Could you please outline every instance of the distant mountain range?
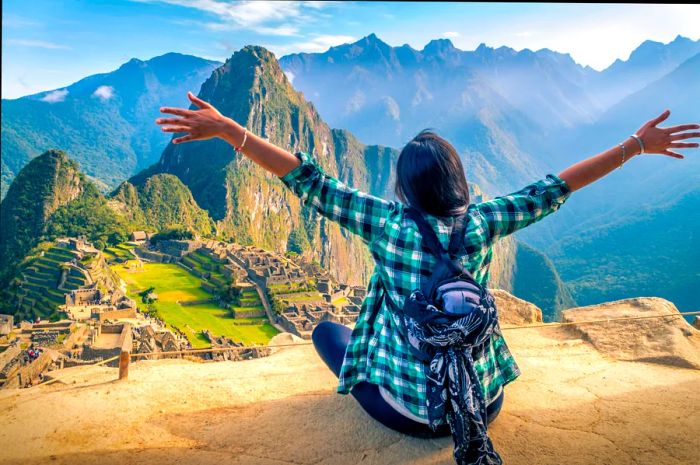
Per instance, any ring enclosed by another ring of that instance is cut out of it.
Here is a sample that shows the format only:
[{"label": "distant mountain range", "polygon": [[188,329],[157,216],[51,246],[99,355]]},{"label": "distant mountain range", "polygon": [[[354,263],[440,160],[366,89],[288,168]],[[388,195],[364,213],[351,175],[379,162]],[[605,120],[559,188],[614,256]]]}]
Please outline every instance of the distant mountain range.
[{"label": "distant mountain range", "polygon": [[2,100],[2,126],[1,145],[2,195],[4,196],[10,183],[22,167],[34,157],[52,148],[60,148],[70,153],[86,174],[113,188],[120,182],[157,160],[169,138],[152,122],[160,115],[159,108],[165,101],[175,105],[187,105],[186,91],[195,91],[220,63],[192,56],[170,53],[147,61],[132,59],[113,72],[90,76],[67,87],[19,98]]},{"label": "distant mountain range", "polygon": [[[434,127],[449,139],[461,153],[470,180],[479,184],[490,197],[508,193],[549,172],[554,172],[616,144],[668,107],[673,116],[661,126],[700,121],[700,42],[679,37],[667,44],[646,40],[625,61],[619,60],[601,73],[576,64],[569,55],[546,50],[517,52],[507,46],[495,49],[482,45],[473,51],[457,50],[448,39],[433,40],[418,52],[409,46],[391,47],[372,34],[355,43],[336,46],[323,53],[287,55],[279,60],[295,87],[305,93],[330,123],[345,127],[371,142],[401,145],[424,127]],[[652,238],[657,230],[676,230],[667,221],[680,219],[682,204],[689,213],[699,207],[695,194],[700,186],[700,158],[693,152],[682,162],[667,157],[646,155],[571,197],[554,221],[546,221],[515,234],[552,257],[579,304],[591,304],[615,298],[662,294],[651,289],[658,275],[651,271],[662,260],[669,269],[687,270],[690,263],[698,263],[697,254],[687,254],[687,243],[693,241],[692,233],[674,239],[679,247],[626,242],[627,252],[638,259],[619,262],[598,251],[615,249],[624,236]],[[691,272],[673,276],[675,290],[663,295],[680,305],[690,303],[692,288],[700,285],[700,276]],[[635,280],[635,286],[620,287],[611,283],[620,273]],[[585,233],[597,237],[584,248],[579,247]],[[593,291],[591,283],[600,281],[599,288]],[[653,213],[655,221],[646,221]]]},{"label": "distant mountain range", "polygon": [[[679,36],[669,44],[647,41],[631,54],[628,61],[618,61],[602,72],[576,64],[570,56],[545,49],[534,52],[527,49],[518,52],[508,47],[491,48],[482,44],[474,51],[460,51],[447,39],[432,40],[420,51],[407,46],[391,47],[372,34],[354,43],[333,47],[324,53],[288,55],[280,59],[281,66],[292,80],[294,86],[316,105],[320,113],[332,126],[347,128],[367,142],[400,147],[424,127],[436,128],[448,138],[464,156],[469,177],[492,195],[517,189],[545,170],[561,167],[562,154],[561,135],[595,122],[611,106],[660,78],[700,52],[700,43]],[[634,115],[638,120],[646,115]]]},{"label": "distant mountain range", "polygon": [[[206,210],[210,219],[200,224],[196,212],[186,221],[205,229],[207,221],[215,221],[219,235],[283,252],[289,246],[287,237],[307,239],[312,256],[347,280],[351,269],[359,282],[366,278],[371,262],[361,246],[302,208],[274,178],[217,140],[173,146],[153,122],[161,104],[185,106],[185,91],[201,88],[200,96],[250,129],[291,150],[313,150],[327,170],[358,187],[388,197],[398,148],[424,127],[433,127],[452,141],[462,155],[469,180],[488,197],[504,194],[612,145],[668,106],[674,123],[699,120],[700,42],[678,37],[669,44],[646,41],[625,61],[619,60],[602,73],[576,64],[570,56],[545,49],[536,51],[480,46],[474,51],[459,51],[448,39],[433,40],[420,51],[407,46],[391,47],[373,34],[354,43],[333,47],[324,53],[287,55],[278,61],[262,47],[246,47],[222,64],[190,56],[169,54],[146,61],[132,60],[112,73],[91,76],[69,87],[2,102],[2,191],[31,158],[51,148],[65,149],[104,192],[131,178],[110,196],[110,204],[120,203],[128,221],[143,222],[142,212],[161,217],[163,225],[180,214],[153,209],[151,199],[162,204],[161,191],[175,193],[174,201]],[[505,243],[502,267],[495,275],[502,285],[528,291],[535,275],[552,283],[545,305],[531,295],[519,295],[546,308],[562,308],[574,301],[559,279],[560,272],[579,304],[596,303],[617,296],[653,295],[655,274],[649,270],[661,259],[676,269],[687,269],[694,255],[669,247],[646,247],[630,241],[627,253],[640,259],[607,266],[609,257],[600,253],[626,235],[639,238],[680,218],[686,209],[697,209],[698,159],[690,156],[682,162],[663,157],[635,160],[622,170],[572,196],[555,220],[546,220],[515,235],[550,256],[552,261],[536,250]],[[700,284],[697,274],[687,273],[666,297],[678,303],[688,301],[688,290]],[[614,275],[634,276],[638,285],[613,291]],[[584,231],[596,231],[596,240],[582,248]],[[528,274],[525,263],[536,264],[543,274]],[[593,292],[591,281],[603,283]]]},{"label": "distant mountain range", "polygon": [[[5,227],[0,238],[0,257],[4,263],[16,264],[40,242],[62,235],[84,235],[97,243],[106,245],[123,240],[130,230],[139,229],[156,231],[179,224],[204,237],[217,237],[281,252],[294,251],[328,269],[339,279],[355,284],[366,284],[372,271],[373,261],[363,243],[307,208],[276,178],[244,157],[236,156],[231,147],[220,141],[203,141],[179,145],[168,144],[158,162],[120,185],[111,195],[103,196],[77,169],[77,164],[60,151],[50,151],[32,160],[19,174],[1,205]],[[200,97],[211,102],[223,113],[243,123],[251,130],[292,151],[313,151],[326,172],[366,191],[391,198],[397,151],[388,147],[363,145],[349,131],[332,129],[321,119],[312,105],[293,89],[273,55],[262,47],[247,47],[235,54],[203,84]],[[491,269],[492,285],[510,290],[529,276],[538,276],[549,285],[533,294],[528,286],[522,286],[521,298],[531,298],[541,306],[548,320],[555,319],[558,311],[574,303],[550,262],[537,251],[528,248],[528,260],[519,260],[522,247],[510,238],[500,243]],[[77,179],[74,190],[64,188],[61,182],[43,183],[43,179],[64,179]],[[472,184],[474,199],[484,197],[477,185]],[[2,272],[8,282],[14,266]],[[38,202],[25,202],[29,198],[37,198]],[[57,172],[72,172],[68,177]]]}]

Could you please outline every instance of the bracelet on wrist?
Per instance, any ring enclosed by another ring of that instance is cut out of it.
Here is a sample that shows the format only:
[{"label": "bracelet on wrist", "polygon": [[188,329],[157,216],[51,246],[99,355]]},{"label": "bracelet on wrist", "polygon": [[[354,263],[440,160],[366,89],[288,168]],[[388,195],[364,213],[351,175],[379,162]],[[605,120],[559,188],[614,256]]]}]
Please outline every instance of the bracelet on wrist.
[{"label": "bracelet on wrist", "polygon": [[244,128],[243,140],[240,146],[234,146],[234,148],[235,152],[240,153],[243,148],[244,147],[247,140],[247,128]]},{"label": "bracelet on wrist", "polygon": [[640,147],[640,154],[643,154],[644,152],[644,145],[642,139],[637,134],[633,134],[629,137],[631,137],[636,140]]}]

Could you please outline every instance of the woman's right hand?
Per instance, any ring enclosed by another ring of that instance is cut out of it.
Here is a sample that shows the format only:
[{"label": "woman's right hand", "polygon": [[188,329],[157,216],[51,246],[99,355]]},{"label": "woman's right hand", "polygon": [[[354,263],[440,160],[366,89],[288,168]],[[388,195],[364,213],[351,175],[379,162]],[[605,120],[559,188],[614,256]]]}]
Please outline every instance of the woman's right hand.
[{"label": "woman's right hand", "polygon": [[[688,148],[696,148],[700,145],[697,143],[686,143],[677,141],[700,137],[700,132],[683,132],[695,129],[700,129],[700,125],[696,124],[687,124],[664,128],[655,127],[669,117],[671,111],[667,110],[660,115],[644,124],[635,134],[642,139],[644,147],[643,153],[655,154],[659,154],[681,159],[685,156],[669,149]],[[634,153],[638,155],[642,148],[638,147],[639,150]]]},{"label": "woman's right hand", "polygon": [[160,118],[156,119],[156,123],[160,125],[163,132],[182,133],[189,133],[184,136],[173,139],[172,143],[176,144],[178,143],[196,140],[204,140],[216,137],[224,137],[234,121],[222,115],[213,105],[198,98],[188,91],[188,97],[193,104],[200,108],[197,110],[191,110],[179,108],[167,107],[161,107],[160,112],[181,116],[181,118]]}]

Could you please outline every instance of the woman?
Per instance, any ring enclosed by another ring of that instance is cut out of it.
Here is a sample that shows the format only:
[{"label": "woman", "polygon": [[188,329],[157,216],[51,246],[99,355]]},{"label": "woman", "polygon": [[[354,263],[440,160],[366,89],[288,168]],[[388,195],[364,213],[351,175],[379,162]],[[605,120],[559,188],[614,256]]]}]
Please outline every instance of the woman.
[{"label": "woman", "polygon": [[[422,364],[409,351],[406,342],[399,336],[397,315],[389,310],[387,299],[400,308],[409,292],[418,287],[421,278],[429,275],[436,259],[424,249],[415,223],[404,216],[405,206],[409,205],[423,212],[445,247],[456,218],[463,214],[469,219],[461,252],[463,264],[482,285],[488,283],[493,242],[545,217],[558,209],[573,192],[599,179],[641,153],[654,153],[681,159],[681,155],[670,149],[699,147],[697,143],[679,142],[686,139],[700,137],[700,132],[686,132],[700,127],[693,124],[662,128],[656,127],[670,115],[669,110],[642,126],[637,132],[614,147],[569,167],[557,175],[551,174],[512,194],[477,204],[470,203],[464,170],[457,152],[447,141],[431,132],[421,132],[403,148],[397,162],[396,191],[399,201],[388,201],[354,189],[326,174],[307,153],[293,154],[256,136],[231,119],[222,115],[210,104],[188,93],[188,97],[198,110],[164,107],[160,111],[179,117],[156,119],[164,132],[188,133],[172,140],[176,143],[220,137],[252,160],[281,179],[303,202],[360,237],[369,247],[376,264],[361,311],[354,329],[328,321],[321,322],[312,333],[313,342],[320,356],[339,379],[338,393],[353,395],[369,415],[388,427],[403,433],[421,437],[450,435],[449,426],[443,422],[435,433],[428,427],[424,375]],[[487,424],[497,416],[503,401],[503,387],[521,374],[498,329],[485,345],[474,352],[474,365],[481,381],[481,389],[487,405]]]}]

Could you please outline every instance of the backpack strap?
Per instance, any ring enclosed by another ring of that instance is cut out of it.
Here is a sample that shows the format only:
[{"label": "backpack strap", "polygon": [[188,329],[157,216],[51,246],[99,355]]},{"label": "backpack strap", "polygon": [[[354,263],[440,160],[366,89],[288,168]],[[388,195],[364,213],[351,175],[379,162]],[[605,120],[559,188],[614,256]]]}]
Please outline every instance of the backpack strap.
[{"label": "backpack strap", "polygon": [[448,252],[449,256],[453,259],[460,258],[456,256],[463,243],[464,239],[465,232],[468,221],[468,213],[461,216],[456,217],[448,248]]},{"label": "backpack strap", "polygon": [[468,220],[468,214],[462,215],[455,217],[455,223],[450,238],[448,250],[445,250],[432,227],[425,218],[421,212],[411,207],[407,207],[405,210],[406,215],[416,223],[423,239],[430,250],[436,257],[451,261],[457,259],[456,255],[462,245]]},{"label": "backpack strap", "polygon": [[411,207],[407,207],[404,213],[416,223],[423,240],[434,255],[439,258],[443,258],[449,260],[449,256],[440,242],[434,230],[424,217],[421,212]]}]

